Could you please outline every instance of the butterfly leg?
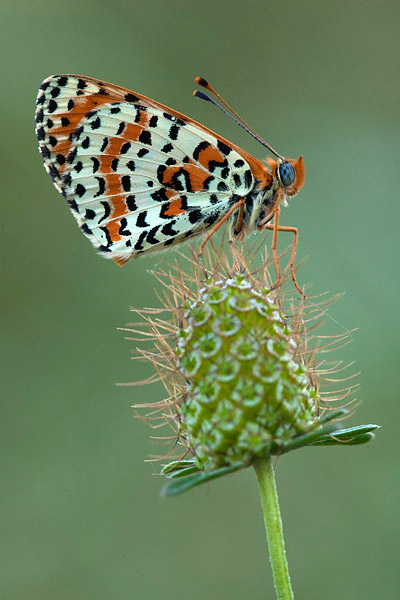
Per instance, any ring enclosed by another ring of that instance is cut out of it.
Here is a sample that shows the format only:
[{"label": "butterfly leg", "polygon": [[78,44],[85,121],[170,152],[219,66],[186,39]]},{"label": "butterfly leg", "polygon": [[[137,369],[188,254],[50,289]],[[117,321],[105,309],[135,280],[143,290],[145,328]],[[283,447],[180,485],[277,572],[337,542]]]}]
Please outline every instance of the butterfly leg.
[{"label": "butterfly leg", "polygon": [[288,267],[290,268],[291,276],[294,286],[304,299],[306,296],[299,286],[297,282],[294,267],[294,263],[297,249],[298,237],[298,228],[279,225],[279,207],[275,210],[274,217],[274,224],[266,224],[265,228],[273,231],[272,249],[276,273],[277,282],[279,282],[281,275],[279,259],[277,252],[277,243],[278,231],[293,233],[294,237]]},{"label": "butterfly leg", "polygon": [[[238,221],[238,223],[241,215],[242,215],[241,223],[243,222],[243,218],[244,206],[245,202],[244,199],[240,199],[239,201],[235,203],[227,213],[218,221],[207,235],[203,241],[200,245],[198,250],[199,256],[202,256],[204,247],[209,240],[218,230],[227,219],[233,214],[236,209],[240,206],[240,211]],[[238,226],[236,224],[235,233]]]}]

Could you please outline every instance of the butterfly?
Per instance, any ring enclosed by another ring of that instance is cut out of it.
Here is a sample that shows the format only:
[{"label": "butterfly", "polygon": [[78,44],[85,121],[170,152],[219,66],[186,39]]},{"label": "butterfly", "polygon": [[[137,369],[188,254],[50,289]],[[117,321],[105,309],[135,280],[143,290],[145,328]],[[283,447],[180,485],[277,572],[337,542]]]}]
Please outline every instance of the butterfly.
[{"label": "butterfly", "polygon": [[[140,94],[93,78],[70,75],[53,75],[42,81],[37,99],[36,118],[36,134],[44,165],[58,191],[64,196],[83,233],[102,256],[113,259],[120,267],[131,258],[181,243],[206,233],[205,242],[225,221],[229,221],[229,238],[234,239],[264,228],[274,229],[274,244],[278,229],[293,231],[297,244],[297,229],[279,226],[278,222],[279,206],[286,203],[286,197],[294,196],[303,185],[305,177],[303,157],[287,160],[260,138],[225,102],[208,82],[198,77],[195,81],[213,93],[235,116],[231,115],[207,95],[197,89],[195,96],[213,103],[276,155],[277,159],[268,158],[262,163],[244,150],[188,117]],[[290,260],[294,263],[295,243]],[[290,264],[295,285],[294,266]],[[269,223],[275,215],[274,227]]]}]

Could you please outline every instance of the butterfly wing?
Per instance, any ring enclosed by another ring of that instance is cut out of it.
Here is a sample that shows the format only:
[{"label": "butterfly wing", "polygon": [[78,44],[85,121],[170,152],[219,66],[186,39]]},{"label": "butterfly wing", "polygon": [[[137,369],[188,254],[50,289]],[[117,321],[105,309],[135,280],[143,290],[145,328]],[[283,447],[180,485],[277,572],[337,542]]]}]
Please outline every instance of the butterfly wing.
[{"label": "butterfly wing", "polygon": [[203,232],[224,216],[235,202],[249,193],[254,185],[254,175],[261,164],[242,150],[185,116],[141,95],[110,84],[83,77],[62,75],[49,77],[43,82],[37,100],[36,129],[39,146],[45,166],[58,190],[66,199],[82,230],[99,252],[121,264],[133,256],[175,244]]}]

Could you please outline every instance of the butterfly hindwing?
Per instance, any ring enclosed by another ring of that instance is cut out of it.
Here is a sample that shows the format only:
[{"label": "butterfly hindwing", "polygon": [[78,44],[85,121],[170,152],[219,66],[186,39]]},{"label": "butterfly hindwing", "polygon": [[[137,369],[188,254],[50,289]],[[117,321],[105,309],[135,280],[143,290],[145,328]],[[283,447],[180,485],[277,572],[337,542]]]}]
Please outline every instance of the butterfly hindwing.
[{"label": "butterfly hindwing", "polygon": [[53,76],[44,81],[38,96],[36,119],[39,145],[45,165],[57,188],[66,198],[81,228],[99,251],[119,262],[123,262],[136,255],[180,242],[204,231],[223,217],[238,199],[247,195],[254,185],[252,172],[241,151],[218,136],[184,116],[139,94],[102,82],[75,76]]}]

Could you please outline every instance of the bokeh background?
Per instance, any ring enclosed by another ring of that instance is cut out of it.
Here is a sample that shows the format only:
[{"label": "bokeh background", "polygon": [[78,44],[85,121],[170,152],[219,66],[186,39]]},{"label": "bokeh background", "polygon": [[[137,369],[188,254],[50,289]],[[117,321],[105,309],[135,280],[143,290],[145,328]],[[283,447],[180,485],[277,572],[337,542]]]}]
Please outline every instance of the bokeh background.
[{"label": "bokeh background", "polygon": [[274,598],[265,547],[263,524],[254,475],[250,469],[172,500],[161,500],[157,466],[143,461],[160,449],[150,440],[151,431],[133,416],[132,403],[161,399],[161,387],[125,388],[115,384],[142,378],[143,366],[129,359],[134,345],[117,328],[132,320],[129,307],[156,306],[155,282],[146,270],[162,266],[163,256],[142,258],[121,269],[95,255],[45,172],[35,143],[33,114],[37,89],[43,79],[53,73],[73,73],[97,77],[138,91],[186,113],[262,158],[265,150],[210,105],[192,99],[193,77],[200,74],[210,80],[263,137],[288,157],[304,153],[307,170],[307,185],[283,212],[282,222],[300,229],[299,257],[309,257],[298,273],[299,281],[312,283],[314,292],[346,293],[331,309],[328,330],[358,329],[353,342],[334,357],[357,361],[362,404],[347,424],[375,422],[384,426],[373,443],[358,448],[306,449],[281,458],[277,475],[291,575],[297,598],[311,600],[399,598],[399,467],[398,462],[399,316],[399,46],[400,4],[394,1],[257,1],[219,0],[44,1],[2,0],[0,7],[0,55],[2,75],[0,157],[3,370],[1,424],[1,598],[8,600],[84,600]]}]

